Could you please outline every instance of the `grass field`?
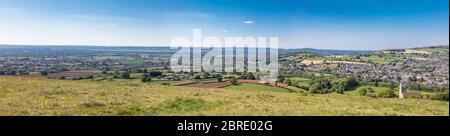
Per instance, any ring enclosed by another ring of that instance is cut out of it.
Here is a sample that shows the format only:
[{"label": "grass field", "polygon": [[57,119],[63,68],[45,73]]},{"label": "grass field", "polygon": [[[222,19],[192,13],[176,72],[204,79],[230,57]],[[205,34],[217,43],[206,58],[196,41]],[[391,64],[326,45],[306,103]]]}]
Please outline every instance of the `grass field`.
[{"label": "grass field", "polygon": [[[138,116],[145,115],[155,116],[161,115],[263,115],[387,115],[392,116],[427,115],[434,115],[449,116],[449,102],[420,99],[372,98],[354,95],[350,93],[344,94],[334,94],[315,95],[304,93],[296,93],[281,91],[266,91],[255,89],[242,90],[233,88],[221,89],[206,89],[144,84],[133,84],[120,81],[104,81],[100,82],[29,78],[17,77],[0,77],[0,115],[134,115]],[[245,85],[240,88],[247,88],[251,85]]]},{"label": "grass field", "polygon": [[225,87],[226,89],[239,90],[244,90],[242,91],[250,90],[267,91],[281,91],[288,92],[289,90],[283,88],[277,87],[268,86],[264,85],[256,84],[245,83],[241,83],[237,85],[233,85],[231,86]]},{"label": "grass field", "polygon": [[367,61],[371,61],[376,64],[389,64],[389,61],[385,60],[385,58],[383,57],[381,57],[374,55],[367,57],[361,57],[362,60]]}]

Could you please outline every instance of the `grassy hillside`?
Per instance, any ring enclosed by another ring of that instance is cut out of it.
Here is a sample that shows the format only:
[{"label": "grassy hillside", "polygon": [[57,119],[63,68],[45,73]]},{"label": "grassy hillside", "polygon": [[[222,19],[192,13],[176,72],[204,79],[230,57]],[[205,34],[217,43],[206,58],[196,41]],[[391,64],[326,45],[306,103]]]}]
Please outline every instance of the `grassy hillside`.
[{"label": "grassy hillside", "polygon": [[0,115],[440,115],[449,116],[449,103],[440,101],[428,100],[406,99],[402,100],[393,98],[388,99],[364,97],[351,94],[332,94],[316,95],[278,91],[243,90],[230,88],[222,89],[207,89],[141,84],[117,81],[104,82],[56,80],[37,78],[0,77]]}]

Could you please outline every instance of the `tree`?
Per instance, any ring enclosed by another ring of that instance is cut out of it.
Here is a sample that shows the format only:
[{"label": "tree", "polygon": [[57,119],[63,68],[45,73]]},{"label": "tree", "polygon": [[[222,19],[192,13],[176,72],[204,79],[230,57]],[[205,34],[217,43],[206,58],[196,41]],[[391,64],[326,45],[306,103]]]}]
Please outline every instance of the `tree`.
[{"label": "tree", "polygon": [[222,82],[223,78],[224,77],[220,74],[218,74],[217,77],[217,82]]},{"label": "tree", "polygon": [[17,71],[13,70],[11,70],[9,74],[12,75],[16,75],[17,73]]},{"label": "tree", "polygon": [[279,82],[283,83],[285,80],[286,79],[282,76],[279,76],[278,79]]},{"label": "tree", "polygon": [[332,90],[336,91],[337,93],[341,93],[341,94],[345,91],[352,90],[358,86],[359,86],[359,84],[356,80],[355,78],[345,78],[341,79],[338,79],[333,81],[332,84]]},{"label": "tree", "polygon": [[118,70],[114,70],[114,78],[118,78],[118,77],[120,73]]},{"label": "tree", "polygon": [[196,75],[195,74],[194,79],[201,79],[201,76],[200,75]]},{"label": "tree", "polygon": [[123,73],[122,71],[121,78],[124,79],[130,79],[130,72],[126,71],[124,71]]},{"label": "tree", "polygon": [[254,74],[250,72],[246,74],[246,79],[248,79],[255,80],[256,78]]},{"label": "tree", "polygon": [[162,72],[158,71],[153,71],[149,72],[149,75],[152,77],[158,77],[162,75]]}]

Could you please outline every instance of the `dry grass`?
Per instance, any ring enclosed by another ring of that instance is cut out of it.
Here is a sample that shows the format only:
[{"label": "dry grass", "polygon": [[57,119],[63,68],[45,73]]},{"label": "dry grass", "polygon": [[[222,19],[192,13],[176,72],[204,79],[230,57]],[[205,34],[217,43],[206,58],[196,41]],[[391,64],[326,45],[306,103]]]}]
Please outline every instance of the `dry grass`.
[{"label": "dry grass", "polygon": [[0,115],[257,115],[377,115],[436,115],[449,116],[449,103],[440,101],[408,99],[403,100],[397,99],[379,99],[364,97],[348,94],[341,95],[337,94],[315,95],[296,93],[270,91],[248,90],[243,91],[230,89],[207,89],[156,85],[123,83],[119,81],[104,82],[82,81],[71,81],[15,77],[0,77]]}]

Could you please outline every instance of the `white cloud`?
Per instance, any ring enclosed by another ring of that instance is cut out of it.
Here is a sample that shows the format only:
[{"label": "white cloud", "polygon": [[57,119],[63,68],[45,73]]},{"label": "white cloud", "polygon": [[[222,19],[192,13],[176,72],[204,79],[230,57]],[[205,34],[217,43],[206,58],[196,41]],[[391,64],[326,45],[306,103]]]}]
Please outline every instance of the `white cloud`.
[{"label": "white cloud", "polygon": [[245,24],[253,24],[254,22],[250,20],[248,21],[242,22]]}]

